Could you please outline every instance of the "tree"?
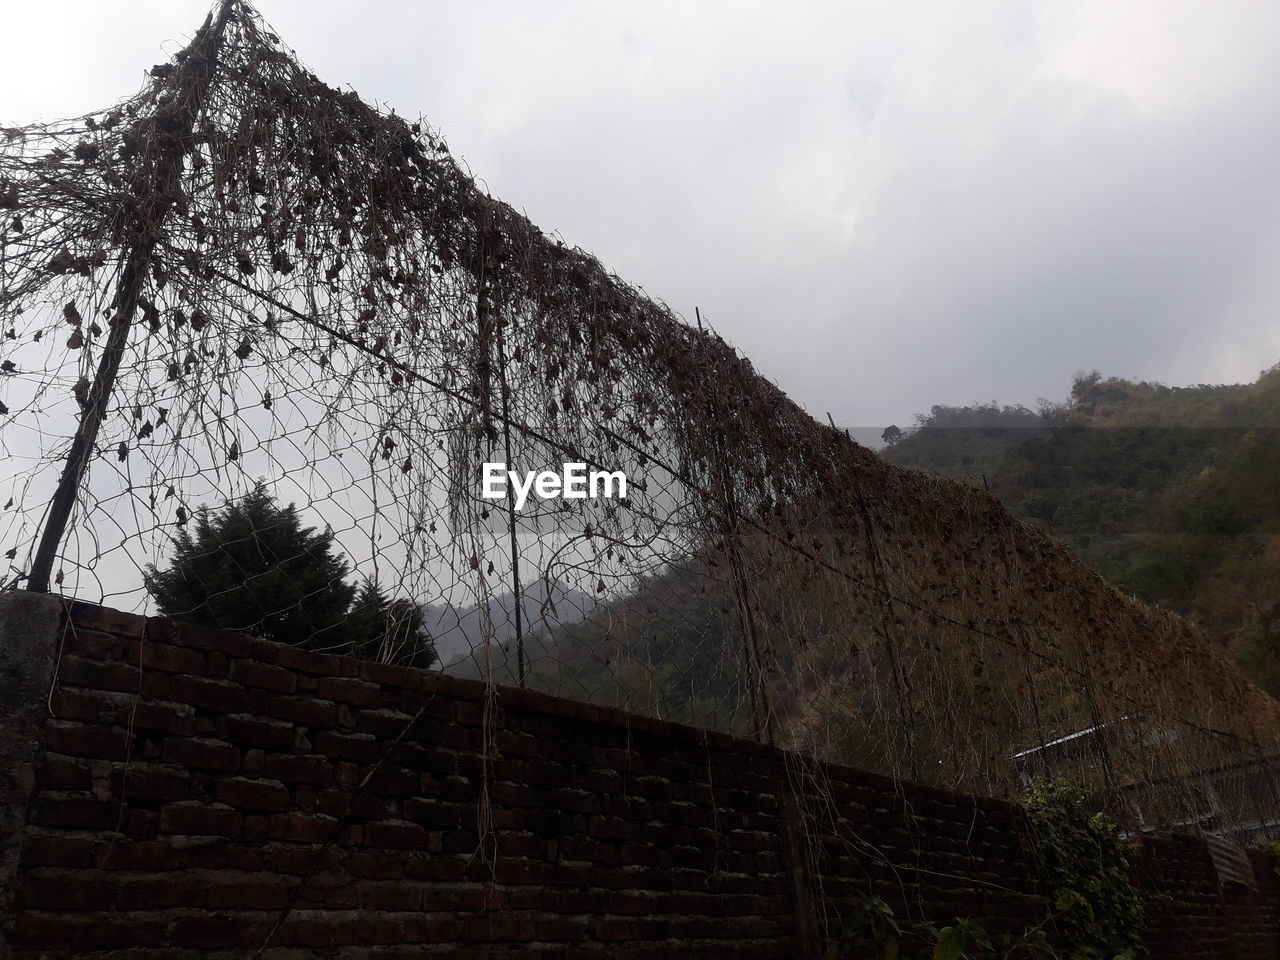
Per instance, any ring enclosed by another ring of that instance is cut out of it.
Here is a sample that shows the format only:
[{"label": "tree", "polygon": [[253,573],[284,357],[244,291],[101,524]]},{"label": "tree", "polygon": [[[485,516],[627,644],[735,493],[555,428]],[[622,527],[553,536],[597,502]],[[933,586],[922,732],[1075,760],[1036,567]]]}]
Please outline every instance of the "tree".
[{"label": "tree", "polygon": [[1050,432],[1052,437],[1056,439],[1067,424],[1070,416],[1070,407],[1066,404],[1052,401],[1045,398],[1040,398],[1037,403],[1037,411],[1040,417]]},{"label": "tree", "polygon": [[195,515],[195,534],[183,528],[177,535],[172,566],[163,571],[148,565],[144,582],[162,614],[184,621],[249,632],[276,641],[317,649],[342,651],[355,640],[347,615],[356,591],[345,579],[349,571],[346,559],[333,551],[333,535],[304,528],[293,503],[282,509],[261,482],[248,495],[214,512],[203,506]]},{"label": "tree", "polygon": [[421,606],[404,599],[390,600],[376,581],[366,578],[361,585],[352,610],[353,655],[361,659],[427,669],[437,664],[439,657],[433,641],[425,629]]},{"label": "tree", "polygon": [[1071,389],[1070,400],[1072,404],[1078,404],[1088,399],[1091,393],[1103,379],[1101,373],[1096,369],[1089,371],[1080,370],[1076,372]]},{"label": "tree", "polygon": [[903,431],[896,425],[889,425],[882,433],[881,438],[887,445],[892,446],[903,440]]}]

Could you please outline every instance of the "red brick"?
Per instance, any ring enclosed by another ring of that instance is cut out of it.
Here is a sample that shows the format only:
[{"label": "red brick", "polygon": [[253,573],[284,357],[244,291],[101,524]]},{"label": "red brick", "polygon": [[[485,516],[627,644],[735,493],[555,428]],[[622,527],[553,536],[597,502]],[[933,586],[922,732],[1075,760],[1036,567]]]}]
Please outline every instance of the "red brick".
[{"label": "red brick", "polygon": [[354,679],[326,677],[321,677],[317,682],[317,694],[320,698],[367,708],[382,706],[382,688],[377,685]]},{"label": "red brick", "polygon": [[124,760],[129,754],[129,734],[123,727],[103,727],[88,723],[76,723],[51,719],[45,722],[45,745],[47,749],[70,756],[84,756],[98,760]]},{"label": "red brick", "polygon": [[362,885],[351,882],[344,882],[338,886],[330,885],[308,884],[295,903],[296,909],[321,910],[357,910],[361,905]]},{"label": "red brick", "polygon": [[115,714],[115,722],[121,726],[144,730],[152,730],[180,736],[189,736],[195,733],[196,723],[193,708],[186,706],[146,701],[138,701],[132,704],[120,707]]},{"label": "red brick", "polygon": [[387,746],[370,737],[341,734],[330,731],[321,731],[314,737],[314,746],[317,752],[331,758],[352,760],[366,763],[377,762],[386,755]]},{"label": "red brick", "polygon": [[441,803],[430,799],[415,799],[403,801],[402,806],[404,818],[426,826],[447,829],[456,828],[461,824],[467,823],[469,818],[474,811],[462,806]]},{"label": "red brick", "polygon": [[332,764],[326,758],[317,756],[298,756],[271,754],[266,757],[265,772],[268,776],[288,784],[295,783],[303,783],[325,787],[333,781],[333,773]]},{"label": "red brick", "polygon": [[134,694],[159,699],[168,699],[171,681],[179,676],[153,671],[143,671],[141,675],[140,687]]},{"label": "red brick", "polygon": [[454,715],[451,719],[453,722],[467,726],[478,727],[482,725],[484,716],[483,697],[477,697],[478,702],[468,701],[454,701]]},{"label": "red brick", "polygon": [[171,641],[175,644],[201,650],[214,651],[230,656],[239,657],[246,657],[250,655],[253,641],[247,635],[200,625],[182,623],[174,625],[175,630]]},{"label": "red brick", "polygon": [[309,843],[323,843],[334,831],[338,822],[335,818],[281,814],[270,817],[270,835],[273,839]]},{"label": "red brick", "polygon": [[165,738],[162,754],[165,761],[197,768],[225,772],[238,772],[240,763],[239,750],[235,747],[220,741],[198,738],[171,738]]},{"label": "red brick", "polygon": [[418,911],[422,909],[423,891],[420,884],[366,884],[361,886],[360,906],[367,910],[378,911]]},{"label": "red brick", "polygon": [[536,938],[541,941],[579,941],[588,939],[591,934],[590,926],[582,920],[567,918],[556,918],[544,920],[538,920],[535,925]]},{"label": "red brick", "polygon": [[99,918],[84,920],[68,918],[72,956],[82,956],[101,951],[125,951],[133,947],[158,945],[165,943],[165,925],[159,921],[143,921],[132,918],[112,921]]},{"label": "red brick", "polygon": [[381,709],[373,710],[361,709],[353,712],[354,728],[359,733],[368,733],[387,740],[394,740],[403,737],[413,722],[413,717],[396,711]]},{"label": "red brick", "polygon": [[222,737],[227,741],[245,746],[256,747],[269,750],[288,751],[294,747],[294,730],[292,725],[286,722],[261,719],[248,715],[229,715],[223,717],[220,724]]},{"label": "red brick", "polygon": [[282,782],[274,780],[258,780],[242,778],[227,778],[219,781],[216,786],[216,795],[218,800],[238,809],[253,810],[283,811],[289,808],[289,792]]},{"label": "red brick", "polygon": [[501,858],[494,865],[493,875],[498,882],[513,884],[536,883],[543,883],[546,878],[546,874],[551,865],[531,861]]},{"label": "red brick", "polygon": [[10,946],[19,950],[65,954],[70,949],[71,939],[71,929],[64,918],[47,918],[19,912],[13,922],[13,926],[10,936]]},{"label": "red brick", "polygon": [[115,907],[115,892],[103,882],[103,876],[93,871],[76,870],[61,872],[55,875],[27,876],[18,890],[18,902],[21,909],[38,910],[107,910]]},{"label": "red brick", "polygon": [[[203,881],[170,872],[161,876],[137,879],[129,878],[119,885],[117,892],[118,909],[126,911],[141,910],[155,910],[169,908],[203,908],[206,901],[206,887]],[[112,879],[127,877],[127,874],[118,874]]]},{"label": "red brick", "polygon": [[508,894],[511,909],[524,910],[535,910],[543,912],[568,912],[568,910],[561,911],[564,896],[561,892],[524,887],[511,889]]},{"label": "red brick", "polygon": [[98,866],[103,869],[142,870],[159,870],[173,867],[174,849],[167,842],[134,840],[131,841],[113,841],[102,848],[98,858]]},{"label": "red brick", "polygon": [[375,822],[362,825],[363,845],[393,849],[422,849],[427,843],[427,833],[422,827],[414,823],[398,822]]},{"label": "red brick", "polygon": [[628,920],[611,918],[609,919],[597,920],[592,923],[591,928],[593,938],[602,941],[616,941],[629,939],[632,935],[632,922]]},{"label": "red brick", "polygon": [[334,924],[326,921],[292,917],[280,925],[273,938],[273,944],[318,948],[328,948],[332,950],[339,945],[338,932]]},{"label": "red brick", "polygon": [[395,797],[405,797],[415,795],[419,792],[420,777],[412,771],[387,764],[375,769],[369,776],[365,784],[365,789],[373,793]]},{"label": "red brick", "polygon": [[475,830],[464,828],[445,832],[441,834],[442,840],[442,851],[449,853],[473,853],[480,847]]},{"label": "red brick", "polygon": [[338,761],[334,767],[334,782],[337,787],[353,790],[363,781],[366,774],[365,769],[358,764],[345,761]]},{"label": "red brick", "polygon": [[[271,845],[264,850],[264,863],[271,870],[277,872],[304,875],[311,875],[315,870],[320,850],[313,846],[306,847]],[[356,855],[351,855],[350,859]]]},{"label": "red brick", "polygon": [[49,699],[50,712],[53,717],[60,720],[98,723],[109,720],[118,706],[120,694],[115,694],[116,699],[110,699],[100,691],[91,691],[62,687],[57,687],[52,692]]},{"label": "red brick", "polygon": [[251,660],[236,660],[231,665],[229,673],[230,679],[247,685],[281,693],[293,693],[297,686],[297,675],[288,669]]},{"label": "red brick", "polygon": [[640,916],[647,915],[653,912],[654,898],[648,896],[622,893],[614,893],[609,896],[609,913],[631,916]]},{"label": "red brick", "polygon": [[[402,867],[406,875],[418,879],[449,883],[455,883],[466,879],[468,859],[452,856],[442,856],[411,860]],[[476,845],[473,841],[469,850],[464,852],[469,856],[476,853]],[[440,909],[449,909],[447,904]]]},{"label": "red brick", "polygon": [[186,673],[199,675],[204,672],[205,657],[200,651],[189,648],[153,642],[149,640],[142,640],[131,643],[129,653],[129,663],[136,665],[140,664],[144,670],[155,670],[171,673]]},{"label": "red brick", "polygon": [[242,769],[247,774],[259,775],[265,771],[266,755],[263,750],[256,748],[251,748],[244,751],[242,755]]},{"label": "red brick", "polygon": [[278,664],[288,669],[319,676],[332,676],[341,674],[343,661],[340,657],[332,655],[303,650],[290,646],[282,646],[278,652]]},{"label": "red brick", "polygon": [[[399,753],[404,763],[426,773],[445,775],[461,772],[460,765],[461,758],[456,754],[436,747],[402,743]],[[482,775],[481,765],[477,763],[476,775]],[[467,760],[478,760],[478,757],[471,757]]]},{"label": "red brick", "polygon": [[135,808],[127,809],[127,815],[124,820],[123,830],[126,835],[133,838],[148,837],[154,837],[158,831],[159,817],[159,811]]},{"label": "red brick", "polygon": [[258,943],[270,927],[270,922],[263,923],[261,930],[255,921],[244,917],[232,917],[215,914],[207,917],[194,917],[176,920],[173,927],[172,942],[188,949],[206,949],[226,947],[246,947]]},{"label": "red brick", "polygon": [[125,806],[115,799],[102,801],[82,798],[63,799],[50,797],[46,794],[36,796],[28,822],[36,825],[78,830],[116,830],[121,822]]},{"label": "red brick", "polygon": [[249,693],[240,685],[201,677],[183,676],[176,676],[171,680],[169,697],[178,702],[209,710],[228,713],[242,713],[249,711],[250,699]]},{"label": "red brick", "polygon": [[459,939],[466,942],[490,942],[506,940],[518,940],[531,939],[531,930],[524,918],[489,914],[484,914],[477,916],[471,916],[463,919]]},{"label": "red brick", "polygon": [[49,753],[37,771],[36,784],[39,789],[54,790],[87,791],[92,787],[93,775],[87,760],[71,758]]},{"label": "red brick", "polygon": [[509,907],[508,895],[505,891],[497,890],[489,886],[453,891],[454,902],[458,910],[472,911],[505,910]]},{"label": "red brick", "polygon": [[467,804],[474,803],[478,799],[481,780],[483,774],[479,769],[468,775],[456,775],[446,777],[438,781],[435,792],[441,801]]},{"label": "red brick", "polygon": [[205,665],[202,676],[221,679],[227,678],[232,658],[223,653],[215,651],[211,651],[205,654]]},{"label": "red brick", "polygon": [[160,830],[164,832],[191,835],[237,837],[241,833],[242,821],[241,814],[228,807],[218,807],[192,803],[165,804],[160,810]]},{"label": "red brick", "polygon": [[290,888],[283,878],[268,878],[249,875],[236,877],[219,877],[207,882],[207,904],[210,909],[232,909],[277,910],[287,905]]},{"label": "red brick", "polygon": [[[423,918],[405,918],[405,941],[416,943],[455,943],[460,937],[463,927],[458,919],[446,915]],[[460,960],[461,955],[458,948],[448,950],[449,956]],[[486,951],[484,956],[494,956],[490,952]],[[560,952],[556,950],[556,955],[561,956]]]},{"label": "red brick", "polygon": [[158,767],[143,763],[133,763],[117,767],[112,773],[113,791],[123,799],[129,801],[144,799],[175,800],[195,798],[199,792],[187,770]]},{"label": "red brick", "polygon": [[372,879],[401,879],[405,874],[405,863],[402,857],[386,854],[357,852],[349,855],[346,861],[346,868],[353,876]]},{"label": "red brick", "polygon": [[364,661],[359,664],[359,676],[363,680],[380,685],[415,689],[420,687],[422,680],[423,672],[416,669],[402,666]]},{"label": "red brick", "polygon": [[138,693],[140,686],[140,673],[138,669],[123,662],[113,661],[102,662],[71,655],[65,655],[59,659],[57,669],[57,680],[59,684],[76,687],[132,693]]},{"label": "red brick", "polygon": [[[481,732],[455,723],[423,719],[415,723],[413,730],[414,738],[426,746],[440,746],[458,749],[478,749],[482,743]],[[537,756],[539,750],[537,738],[526,737],[522,740],[524,747],[522,753],[526,756]],[[498,736],[502,735],[505,731],[498,731]],[[510,732],[506,730],[507,735],[511,736]]]},{"label": "red brick", "polygon": [[23,843],[20,860],[25,867],[89,867],[95,864],[97,845],[94,841],[85,838],[57,836],[29,836]]},{"label": "red brick", "polygon": [[82,627],[104,633],[133,638],[144,636],[147,624],[147,617],[77,601],[72,604],[69,613],[69,618],[74,627]]},{"label": "red brick", "polygon": [[278,663],[280,654],[283,650],[291,649],[288,645],[258,637],[250,637],[250,653],[246,659],[260,663],[274,665]]},{"label": "red brick", "polygon": [[337,721],[337,706],[332,702],[310,697],[296,696],[273,696],[270,701],[270,716],[309,726],[326,727],[334,726]]}]

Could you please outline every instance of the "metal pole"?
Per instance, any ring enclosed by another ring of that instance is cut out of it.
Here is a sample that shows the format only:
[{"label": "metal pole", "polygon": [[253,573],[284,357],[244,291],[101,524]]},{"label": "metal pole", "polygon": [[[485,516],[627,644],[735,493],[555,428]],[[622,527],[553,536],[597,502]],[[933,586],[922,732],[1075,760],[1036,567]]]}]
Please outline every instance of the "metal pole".
[{"label": "metal pole", "polygon": [[[513,497],[507,496],[509,538],[513,592],[514,620],[517,649],[518,687],[526,687],[526,667],[523,632],[522,589],[520,575],[516,512]],[[499,369],[506,469],[513,470],[509,404],[510,389],[507,377],[507,363],[504,346],[504,334],[500,331],[496,337]]]},{"label": "metal pole", "polygon": [[[116,311],[109,324],[110,331],[56,490],[52,498],[28,579],[27,590],[41,593],[48,592],[53,567],[112,394],[162,222],[171,205],[169,194],[176,194],[182,169],[182,151],[170,148],[158,166],[151,197],[138,218],[142,226],[117,285]],[[177,102],[185,104],[184,136],[191,136],[196,111],[214,71],[226,24],[235,0],[223,0],[215,22],[210,17],[187,51],[192,54],[199,45],[207,45],[206,57],[188,56],[173,76]]]}]

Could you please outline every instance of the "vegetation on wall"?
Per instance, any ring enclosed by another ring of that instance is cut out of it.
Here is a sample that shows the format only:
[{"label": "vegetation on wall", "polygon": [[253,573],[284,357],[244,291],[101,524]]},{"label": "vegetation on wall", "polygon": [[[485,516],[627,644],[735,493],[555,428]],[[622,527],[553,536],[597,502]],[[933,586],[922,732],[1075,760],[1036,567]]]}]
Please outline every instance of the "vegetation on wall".
[{"label": "vegetation on wall", "polygon": [[1142,896],[1130,876],[1124,843],[1113,821],[1097,811],[1083,787],[1066,781],[1041,781],[1034,785],[1024,803],[1051,896],[1051,909],[1043,920],[1021,931],[993,935],[975,918],[956,918],[940,928],[928,922],[900,923],[888,902],[877,896],[862,894],[849,908],[841,933],[828,949],[823,960],[1082,960],[1140,960],[1149,956],[1141,937],[1144,908]]},{"label": "vegetation on wall", "polygon": [[1143,898],[1130,874],[1124,843],[1114,822],[1105,813],[1097,812],[1084,788],[1069,781],[1037,781],[1024,801],[1046,877],[1053,894],[1057,935],[1070,960],[1136,960],[1147,955],[1141,937],[1144,909]]},{"label": "vegetation on wall", "polygon": [[926,922],[905,924],[898,921],[891,906],[880,897],[865,894],[853,902],[841,933],[824,954],[823,960],[1065,960],[1066,955],[1059,953],[1049,939],[1042,923],[1019,934],[991,935],[982,924],[970,918],[957,918],[940,928]]}]

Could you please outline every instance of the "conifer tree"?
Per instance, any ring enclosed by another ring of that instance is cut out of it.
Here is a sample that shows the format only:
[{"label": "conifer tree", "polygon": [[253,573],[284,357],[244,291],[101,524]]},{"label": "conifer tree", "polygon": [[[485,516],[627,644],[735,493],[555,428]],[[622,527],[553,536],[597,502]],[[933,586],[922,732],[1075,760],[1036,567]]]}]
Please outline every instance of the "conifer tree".
[{"label": "conifer tree", "polygon": [[352,609],[353,656],[363,659],[426,669],[436,664],[439,659],[434,643],[424,628],[422,608],[406,599],[391,600],[375,580],[366,578],[361,584]]},{"label": "conifer tree", "polygon": [[184,529],[177,535],[172,565],[163,571],[149,565],[144,582],[162,614],[182,621],[245,631],[269,639],[299,646],[343,652],[356,638],[347,614],[357,591],[345,579],[349,571],[346,559],[334,551],[333,534],[303,526],[293,503],[281,508],[261,482],[250,493],[214,512],[204,508],[194,515],[194,532]]}]

